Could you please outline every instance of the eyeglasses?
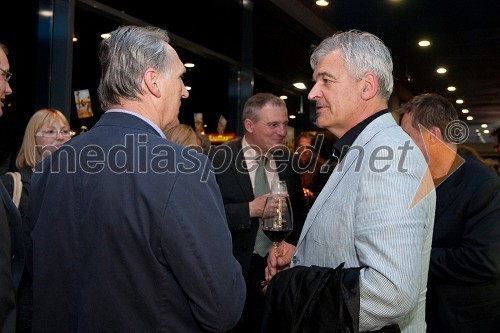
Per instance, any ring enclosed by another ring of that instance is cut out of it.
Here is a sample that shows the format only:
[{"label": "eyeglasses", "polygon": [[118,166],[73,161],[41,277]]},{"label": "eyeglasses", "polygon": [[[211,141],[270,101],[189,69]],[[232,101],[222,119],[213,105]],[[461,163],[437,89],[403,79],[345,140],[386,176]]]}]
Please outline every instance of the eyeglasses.
[{"label": "eyeglasses", "polygon": [[11,78],[13,74],[8,71],[5,70],[0,68],[0,72],[1,71],[3,76],[4,76],[6,82],[10,82],[9,81]]},{"label": "eyeglasses", "polygon": [[61,130],[49,129],[51,130],[40,131],[35,134],[35,136],[40,137],[52,138],[56,138],[59,134],[63,137],[71,137],[73,134],[73,132],[69,130],[65,129]]}]

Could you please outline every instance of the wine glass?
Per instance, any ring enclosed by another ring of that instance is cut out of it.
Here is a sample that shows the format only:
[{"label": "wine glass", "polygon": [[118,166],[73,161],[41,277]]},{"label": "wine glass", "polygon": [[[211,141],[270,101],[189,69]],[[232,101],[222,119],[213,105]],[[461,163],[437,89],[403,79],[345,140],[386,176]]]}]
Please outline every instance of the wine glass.
[{"label": "wine glass", "polygon": [[286,239],[293,230],[293,215],[289,197],[287,190],[285,181],[273,182],[272,192],[266,200],[263,211],[263,216],[261,220],[262,229],[265,235],[272,241],[276,257],[279,243]]}]

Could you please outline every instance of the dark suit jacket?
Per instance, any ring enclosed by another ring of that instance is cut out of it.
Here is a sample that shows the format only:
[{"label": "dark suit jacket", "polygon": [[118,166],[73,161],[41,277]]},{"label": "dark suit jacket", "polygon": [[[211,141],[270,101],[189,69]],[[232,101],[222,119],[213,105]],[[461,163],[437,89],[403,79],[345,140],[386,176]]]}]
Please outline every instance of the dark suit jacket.
[{"label": "dark suit jacket", "polygon": [[[240,139],[240,141],[224,144],[212,149],[209,155],[212,161],[217,181],[221,191],[228,223],[232,235],[233,247],[233,253],[242,266],[244,276],[247,276],[248,271],[259,225],[259,218],[250,219],[248,203],[254,199],[254,195],[251,180],[249,176]],[[280,180],[286,180],[294,217],[294,229],[292,233],[286,240],[289,244],[297,244],[307,212],[299,175],[293,171],[290,154],[287,150],[274,153],[274,157],[279,173]]]},{"label": "dark suit jacket", "polygon": [[2,182],[0,182],[0,281],[0,333],[14,332],[16,327],[16,294],[21,278],[25,262],[25,253],[23,243],[23,237],[21,225],[21,218],[18,210],[12,201]]},{"label": "dark suit jacket", "polygon": [[203,181],[203,169],[211,166],[207,157],[189,150],[193,155],[188,155],[183,148],[164,139],[148,123],[133,115],[108,111],[91,130],[73,139],[42,162],[32,177],[30,201],[26,214],[26,221],[31,227],[33,270],[33,332],[223,332],[234,326],[239,319],[244,305],[246,289],[240,266],[232,254],[230,235],[225,218],[221,196],[213,174]]},{"label": "dark suit jacket", "polygon": [[475,158],[464,156],[466,162],[447,179],[436,188],[437,197],[436,212],[429,275],[426,308],[426,319],[429,332],[497,332],[500,321],[500,178],[491,170]]}]

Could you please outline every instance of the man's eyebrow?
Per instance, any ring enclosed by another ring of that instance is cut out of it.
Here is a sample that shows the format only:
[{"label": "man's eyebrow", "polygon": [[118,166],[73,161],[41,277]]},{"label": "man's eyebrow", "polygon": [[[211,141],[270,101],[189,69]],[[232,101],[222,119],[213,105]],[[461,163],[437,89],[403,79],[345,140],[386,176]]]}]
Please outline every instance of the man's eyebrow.
[{"label": "man's eyebrow", "polygon": [[[316,78],[323,77],[332,78],[330,79],[335,79],[335,77],[331,74],[327,72],[319,72],[318,74],[317,72]],[[316,80],[313,75],[313,81],[315,81]]]}]

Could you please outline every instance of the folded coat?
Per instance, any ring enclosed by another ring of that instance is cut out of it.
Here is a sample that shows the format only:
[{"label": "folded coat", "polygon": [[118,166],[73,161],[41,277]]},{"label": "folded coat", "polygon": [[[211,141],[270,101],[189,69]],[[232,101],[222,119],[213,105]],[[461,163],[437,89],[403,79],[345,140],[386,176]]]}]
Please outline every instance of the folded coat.
[{"label": "folded coat", "polygon": [[344,263],[335,268],[313,266],[309,267],[301,266],[296,266],[276,274],[269,283],[266,295],[266,304],[262,326],[262,333],[296,333],[359,332],[359,309],[360,305],[359,288],[359,267],[343,269]]}]

